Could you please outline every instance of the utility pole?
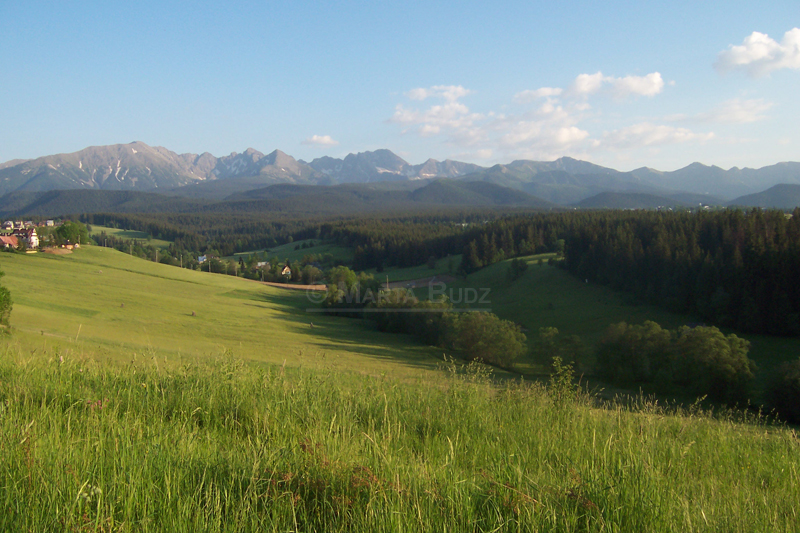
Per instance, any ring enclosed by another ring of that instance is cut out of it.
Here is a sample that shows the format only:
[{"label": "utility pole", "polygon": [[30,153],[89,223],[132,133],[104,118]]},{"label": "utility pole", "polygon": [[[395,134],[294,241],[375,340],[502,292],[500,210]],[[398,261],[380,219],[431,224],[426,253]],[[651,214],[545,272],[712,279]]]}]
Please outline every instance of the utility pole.
[{"label": "utility pole", "polygon": [[182,263],[182,253],[180,256],[180,268],[183,268]]},{"label": "utility pole", "polygon": [[158,262],[158,249],[156,249],[155,256],[155,262]]}]

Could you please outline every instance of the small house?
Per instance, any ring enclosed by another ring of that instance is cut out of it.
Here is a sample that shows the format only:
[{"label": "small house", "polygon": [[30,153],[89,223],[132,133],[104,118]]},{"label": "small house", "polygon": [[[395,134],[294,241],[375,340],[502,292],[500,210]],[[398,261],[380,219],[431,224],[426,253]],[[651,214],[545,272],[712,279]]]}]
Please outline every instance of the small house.
[{"label": "small house", "polygon": [[9,220],[4,222],[2,228],[8,230],[13,230],[14,228],[14,222]]},{"label": "small house", "polygon": [[12,235],[2,235],[0,238],[0,247],[7,249],[12,248],[17,248],[18,244],[18,241],[16,237]]},{"label": "small house", "polygon": [[291,277],[292,272],[290,266],[287,264],[283,269],[281,272],[281,274],[282,276]]},{"label": "small house", "polygon": [[18,240],[22,240],[26,244],[28,248],[38,248],[39,244],[39,239],[35,228],[30,228],[26,229],[19,229],[15,230],[13,234]]}]

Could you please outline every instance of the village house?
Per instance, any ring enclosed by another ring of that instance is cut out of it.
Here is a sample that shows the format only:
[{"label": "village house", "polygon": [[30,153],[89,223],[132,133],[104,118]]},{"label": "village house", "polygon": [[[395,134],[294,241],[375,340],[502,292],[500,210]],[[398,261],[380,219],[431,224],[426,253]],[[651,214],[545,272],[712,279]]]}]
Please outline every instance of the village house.
[{"label": "village house", "polygon": [[0,238],[0,247],[7,249],[12,248],[17,248],[18,244],[18,241],[16,237],[12,235],[2,235]]},{"label": "village house", "polygon": [[283,269],[281,273],[282,276],[291,277],[292,272],[290,266],[287,264]]},{"label": "village house", "polygon": [[26,244],[28,248],[38,248],[39,244],[39,239],[35,228],[29,228],[27,229],[18,229],[14,231],[13,236],[22,241]]},{"label": "village house", "polygon": [[3,224],[3,229],[9,230],[13,230],[14,228],[14,222],[12,221],[5,221]]}]

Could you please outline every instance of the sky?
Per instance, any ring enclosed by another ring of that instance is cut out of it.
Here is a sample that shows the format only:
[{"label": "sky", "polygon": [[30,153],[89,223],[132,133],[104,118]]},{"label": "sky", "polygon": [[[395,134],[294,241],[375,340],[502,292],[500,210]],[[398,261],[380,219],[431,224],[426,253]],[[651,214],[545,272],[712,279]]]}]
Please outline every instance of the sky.
[{"label": "sky", "polygon": [[77,151],[90,146],[140,141],[182,153],[210,153],[218,157],[252,147],[265,153],[278,149],[303,160],[388,148],[414,165],[430,158],[460,160],[488,166],[520,159],[549,160],[568,156],[627,171],[644,166],[671,171],[697,161],[722,167],[758,167],[800,158],[800,1],[753,1],[554,2],[374,2],[209,2],[205,1],[51,2],[0,0],[0,161]]}]

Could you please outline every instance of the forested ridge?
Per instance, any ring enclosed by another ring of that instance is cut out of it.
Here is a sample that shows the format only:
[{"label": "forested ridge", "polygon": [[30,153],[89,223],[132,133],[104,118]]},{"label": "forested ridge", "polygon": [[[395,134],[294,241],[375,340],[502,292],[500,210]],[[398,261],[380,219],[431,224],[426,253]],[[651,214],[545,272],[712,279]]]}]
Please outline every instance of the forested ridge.
[{"label": "forested ridge", "polygon": [[588,213],[575,218],[576,224],[566,233],[565,267],[577,276],[635,294],[639,298],[662,305],[675,311],[692,313],[717,325],[730,326],[743,331],[784,335],[800,334],[800,287],[797,282],[800,262],[800,211],[789,217],[779,211],[763,211],[756,209],[749,211],[728,210],[706,213],[664,213],[650,212],[622,213]]}]

